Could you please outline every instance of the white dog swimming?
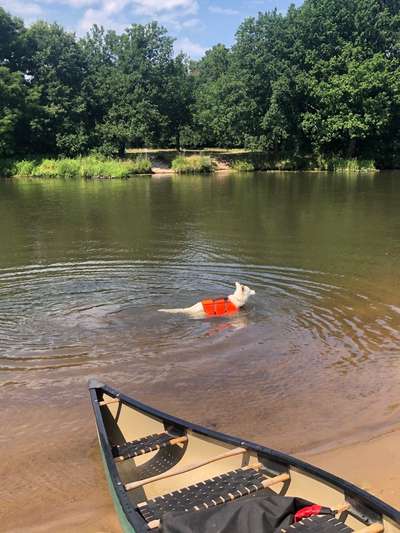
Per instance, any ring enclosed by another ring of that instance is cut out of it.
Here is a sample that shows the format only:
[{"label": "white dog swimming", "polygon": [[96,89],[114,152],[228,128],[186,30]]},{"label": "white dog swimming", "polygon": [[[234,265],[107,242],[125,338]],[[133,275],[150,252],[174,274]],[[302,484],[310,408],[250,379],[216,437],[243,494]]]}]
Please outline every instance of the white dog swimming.
[{"label": "white dog swimming", "polygon": [[235,292],[227,297],[215,300],[208,299],[197,303],[190,307],[173,309],[159,309],[159,311],[169,313],[182,313],[189,314],[196,317],[215,316],[220,316],[237,312],[245,305],[250,296],[255,295],[255,291],[246,286],[236,282]]}]

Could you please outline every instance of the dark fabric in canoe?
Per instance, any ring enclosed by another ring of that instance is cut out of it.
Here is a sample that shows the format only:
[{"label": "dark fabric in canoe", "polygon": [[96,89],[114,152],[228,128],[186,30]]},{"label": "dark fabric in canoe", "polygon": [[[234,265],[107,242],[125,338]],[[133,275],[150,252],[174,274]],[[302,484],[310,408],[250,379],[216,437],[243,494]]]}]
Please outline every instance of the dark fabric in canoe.
[{"label": "dark fabric in canoe", "polygon": [[[198,511],[186,512],[169,512],[162,516],[160,530],[164,533],[276,533],[293,524],[294,514],[300,509],[313,503],[297,498],[280,496],[269,489],[265,489],[251,496],[246,497],[214,507]],[[321,533],[326,530],[321,529]]]}]

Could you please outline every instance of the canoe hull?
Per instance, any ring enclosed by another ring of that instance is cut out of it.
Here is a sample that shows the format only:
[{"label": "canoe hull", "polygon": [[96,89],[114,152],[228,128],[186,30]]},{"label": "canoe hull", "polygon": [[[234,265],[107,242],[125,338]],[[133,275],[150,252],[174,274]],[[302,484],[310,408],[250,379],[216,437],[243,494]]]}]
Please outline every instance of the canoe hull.
[{"label": "canoe hull", "polygon": [[[296,496],[331,507],[345,503],[352,508],[345,524],[359,530],[359,524],[385,523],[385,533],[400,533],[400,512],[375,497],[344,480],[287,454],[205,428],[169,415],[135,400],[106,385],[91,381],[89,386],[92,403],[96,419],[100,449],[115,507],[124,532],[146,533],[148,528],[137,505],[203,481],[250,464],[261,463],[268,476],[278,476],[285,472],[290,473],[290,483],[277,485],[277,492],[289,497]],[[128,443],[144,436],[172,430],[187,437],[187,443],[174,446],[175,455],[163,447],[149,453],[142,451],[145,455],[119,463],[115,459],[115,446],[124,446]],[[247,453],[227,458],[222,461],[215,461],[210,459],[238,447],[245,448]],[[142,480],[155,475],[161,475],[161,479],[143,483]],[[179,475],[171,475],[177,468],[184,469]],[[197,468],[184,470],[193,463]]]},{"label": "canoe hull", "polygon": [[99,444],[100,452],[103,465],[108,486],[113,502],[115,510],[117,514],[123,533],[138,533],[128,521],[124,510],[122,507],[110,475],[104,453],[99,438]]}]

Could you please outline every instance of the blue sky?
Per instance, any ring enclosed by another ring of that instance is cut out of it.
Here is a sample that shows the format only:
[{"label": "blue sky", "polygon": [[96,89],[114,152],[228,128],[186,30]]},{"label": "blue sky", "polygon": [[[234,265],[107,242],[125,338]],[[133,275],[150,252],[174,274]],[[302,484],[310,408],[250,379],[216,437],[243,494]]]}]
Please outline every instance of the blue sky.
[{"label": "blue sky", "polygon": [[27,24],[39,19],[58,22],[68,29],[82,36],[94,24],[102,25],[106,28],[121,31],[132,23],[145,23],[156,19],[167,28],[172,36],[176,38],[175,47],[177,51],[183,51],[194,58],[200,57],[206,49],[220,42],[229,46],[233,42],[236,29],[244,18],[255,15],[260,11],[266,11],[276,8],[284,12],[291,3],[299,5],[303,0],[136,0],[0,0],[0,5],[9,12],[24,19]]}]

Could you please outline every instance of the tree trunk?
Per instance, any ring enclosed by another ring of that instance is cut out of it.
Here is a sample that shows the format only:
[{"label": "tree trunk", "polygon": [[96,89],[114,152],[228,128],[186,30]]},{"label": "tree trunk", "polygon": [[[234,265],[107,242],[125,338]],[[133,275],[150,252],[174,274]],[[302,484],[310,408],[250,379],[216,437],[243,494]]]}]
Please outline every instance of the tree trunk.
[{"label": "tree trunk", "polygon": [[118,154],[120,158],[124,158],[125,156],[125,149],[126,145],[125,142],[120,142],[119,145]]},{"label": "tree trunk", "polygon": [[357,143],[356,139],[351,139],[350,142],[348,150],[348,158],[352,159],[353,158],[356,156],[356,151]]}]

